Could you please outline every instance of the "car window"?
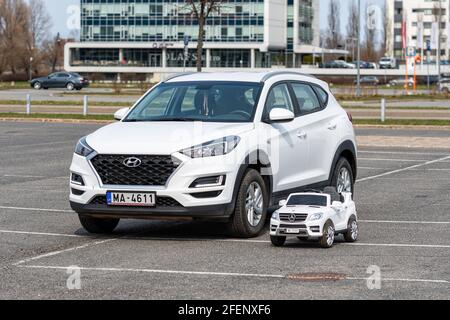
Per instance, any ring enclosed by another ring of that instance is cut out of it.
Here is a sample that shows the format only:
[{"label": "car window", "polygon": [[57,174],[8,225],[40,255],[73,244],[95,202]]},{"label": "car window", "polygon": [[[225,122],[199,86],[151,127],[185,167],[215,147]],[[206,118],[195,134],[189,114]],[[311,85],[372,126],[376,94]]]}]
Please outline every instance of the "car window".
[{"label": "car window", "polygon": [[298,103],[301,114],[306,114],[317,111],[321,110],[321,106],[317,97],[312,87],[306,84],[296,83],[292,83],[292,87]]},{"label": "car window", "polygon": [[315,85],[314,88],[317,94],[317,95],[322,103],[322,104],[324,107],[328,105],[329,97],[328,93],[321,87]]},{"label": "car window", "polygon": [[280,84],[275,86],[271,89],[267,98],[265,114],[269,115],[272,110],[276,108],[280,108],[290,110],[288,111],[294,112],[293,104],[290,97],[289,90],[287,84]]},{"label": "car window", "polygon": [[328,203],[328,199],[326,196],[322,195],[293,195],[288,199],[287,206],[296,206],[300,205],[309,206],[315,206],[326,207]]},{"label": "car window", "polygon": [[160,85],[149,93],[130,113],[125,121],[181,121],[226,122],[249,122],[253,119],[262,85],[258,83],[224,82],[187,82],[185,83],[169,83]]}]

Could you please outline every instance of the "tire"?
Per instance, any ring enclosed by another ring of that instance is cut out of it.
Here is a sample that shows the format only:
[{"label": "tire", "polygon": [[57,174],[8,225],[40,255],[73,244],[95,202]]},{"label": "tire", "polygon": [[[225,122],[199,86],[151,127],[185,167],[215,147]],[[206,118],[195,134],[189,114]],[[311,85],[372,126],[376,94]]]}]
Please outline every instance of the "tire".
[{"label": "tire", "polygon": [[354,195],[354,175],[353,170],[348,160],[344,158],[340,158],[336,165],[336,166],[332,175],[331,187],[335,187],[338,193],[346,192],[350,192]]},{"label": "tire", "polygon": [[319,241],[320,246],[323,248],[330,248],[333,246],[334,242],[335,234],[335,230],[333,224],[329,219],[325,224],[323,230],[323,234]]},{"label": "tire", "polygon": [[[266,222],[268,202],[268,195],[265,183],[259,172],[253,169],[246,170],[246,172],[240,185],[236,202],[236,206],[234,214],[229,222],[229,227],[232,235],[241,238],[250,238],[258,236],[262,231]],[[254,199],[250,200],[248,199],[253,196]],[[251,223],[249,219],[253,218]],[[259,189],[259,193],[255,191]],[[252,190],[254,191],[252,195]]]},{"label": "tire", "polygon": [[73,91],[75,89],[75,85],[72,83],[70,82],[66,84],[66,89],[70,91]]},{"label": "tire", "polygon": [[42,88],[42,84],[38,81],[33,84],[33,88],[36,90],[41,90]]},{"label": "tire", "polygon": [[79,219],[81,223],[81,224],[89,233],[96,234],[107,234],[112,233],[119,223],[121,219],[102,219],[90,217],[82,215],[79,215]]},{"label": "tire", "polygon": [[271,242],[273,246],[277,247],[281,247],[285,244],[286,240],[286,237],[276,236],[270,236]]},{"label": "tire", "polygon": [[[352,243],[357,241],[358,239],[359,230],[357,221],[354,216],[351,216],[348,222],[347,229],[347,230],[344,234],[344,238],[346,242],[348,242]],[[355,229],[356,227],[356,231]]]}]

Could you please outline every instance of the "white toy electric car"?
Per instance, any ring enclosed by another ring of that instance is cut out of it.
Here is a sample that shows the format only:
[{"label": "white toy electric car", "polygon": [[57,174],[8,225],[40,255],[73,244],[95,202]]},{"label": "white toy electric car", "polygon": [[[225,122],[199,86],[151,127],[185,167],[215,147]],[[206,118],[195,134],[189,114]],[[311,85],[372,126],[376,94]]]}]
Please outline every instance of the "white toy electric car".
[{"label": "white toy electric car", "polygon": [[288,237],[296,237],[303,240],[319,240],[320,246],[324,248],[328,248],[332,247],[335,239],[335,235],[342,234],[347,242],[355,242],[358,238],[358,227],[356,207],[351,193],[346,193],[338,194],[335,188],[325,188],[324,192],[298,193],[290,195],[288,199],[280,202],[281,208],[274,213],[271,219],[270,228],[270,233],[271,241],[274,246],[283,246]]}]

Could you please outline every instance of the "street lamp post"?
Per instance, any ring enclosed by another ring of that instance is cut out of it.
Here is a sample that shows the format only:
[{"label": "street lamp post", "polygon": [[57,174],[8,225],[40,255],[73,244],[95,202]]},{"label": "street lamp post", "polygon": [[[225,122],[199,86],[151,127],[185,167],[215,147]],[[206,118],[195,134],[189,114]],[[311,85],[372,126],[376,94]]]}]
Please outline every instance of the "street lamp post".
[{"label": "street lamp post", "polygon": [[361,97],[361,80],[360,59],[361,53],[360,36],[361,16],[361,0],[358,0],[358,11],[357,32],[357,81],[357,88],[356,93],[357,97]]},{"label": "street lamp post", "polygon": [[31,82],[32,78],[32,73],[33,61],[33,57],[30,57],[29,72],[29,79]]}]

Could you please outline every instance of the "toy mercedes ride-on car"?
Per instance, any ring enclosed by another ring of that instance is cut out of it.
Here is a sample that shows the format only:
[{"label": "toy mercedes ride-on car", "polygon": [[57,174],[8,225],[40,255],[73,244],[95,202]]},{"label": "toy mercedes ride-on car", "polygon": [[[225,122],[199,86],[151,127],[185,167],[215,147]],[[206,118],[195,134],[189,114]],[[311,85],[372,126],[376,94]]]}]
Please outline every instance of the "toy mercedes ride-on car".
[{"label": "toy mercedes ride-on car", "polygon": [[302,240],[318,240],[321,247],[326,248],[332,247],[335,239],[335,235],[342,234],[347,242],[355,242],[358,238],[358,227],[356,207],[351,193],[338,193],[335,188],[325,188],[324,192],[318,192],[298,193],[290,195],[288,199],[280,202],[281,208],[274,213],[271,219],[270,228],[270,233],[271,241],[274,246],[283,246],[288,237],[296,237]]}]

